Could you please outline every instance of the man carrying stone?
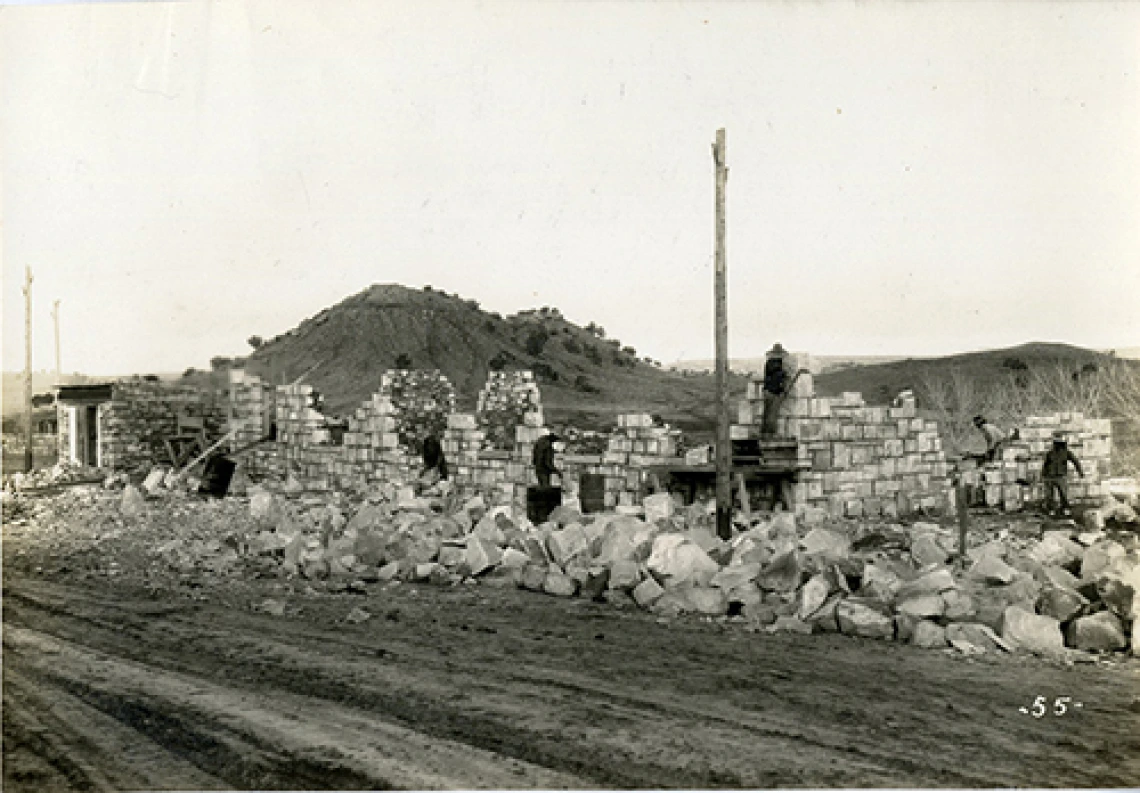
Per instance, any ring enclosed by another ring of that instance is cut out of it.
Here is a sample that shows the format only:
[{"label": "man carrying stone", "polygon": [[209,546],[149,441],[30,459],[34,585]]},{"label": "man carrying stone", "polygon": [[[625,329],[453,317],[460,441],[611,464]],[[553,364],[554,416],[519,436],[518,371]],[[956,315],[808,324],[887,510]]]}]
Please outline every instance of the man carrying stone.
[{"label": "man carrying stone", "polygon": [[560,436],[554,433],[550,433],[538,439],[533,449],[533,462],[537,479],[540,487],[547,488],[551,487],[551,475],[557,473],[561,478],[562,472],[554,466],[554,443],[561,440]]},{"label": "man carrying stone", "polygon": [[1060,513],[1066,515],[1070,514],[1070,506],[1067,493],[1068,464],[1072,463],[1080,477],[1085,477],[1080,462],[1068,447],[1063,432],[1055,432],[1053,436],[1053,446],[1046,454],[1042,469],[1042,477],[1045,487],[1045,507],[1048,514],[1057,514],[1054,508],[1054,490],[1059,498],[1060,504]]}]

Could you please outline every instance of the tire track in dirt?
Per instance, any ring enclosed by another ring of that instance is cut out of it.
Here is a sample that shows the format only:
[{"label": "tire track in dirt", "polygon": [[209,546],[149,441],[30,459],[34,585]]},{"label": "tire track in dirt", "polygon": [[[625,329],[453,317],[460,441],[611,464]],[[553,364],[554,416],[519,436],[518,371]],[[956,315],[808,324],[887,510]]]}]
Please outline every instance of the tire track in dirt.
[{"label": "tire track in dirt", "polygon": [[[249,746],[265,757],[264,769],[237,775],[244,787],[251,782],[272,787],[319,783],[339,788],[366,789],[437,789],[461,787],[503,788],[514,787],[561,788],[580,786],[577,779],[514,761],[507,761],[471,747],[428,738],[365,713],[322,700],[281,691],[268,696],[115,657],[22,627],[8,626],[4,638],[6,652],[20,670],[25,669],[140,730],[145,728],[161,742],[200,762],[208,760],[228,738],[245,745],[230,754],[250,757]],[[212,764],[233,775],[233,770],[214,760]],[[164,742],[163,732],[177,737]],[[274,774],[284,759],[284,770]]]},{"label": "tire track in dirt", "polygon": [[[1128,785],[1140,777],[1136,717],[1122,707],[1091,707],[1086,725],[1037,723],[1010,715],[1029,674],[1050,685],[1078,683],[1091,702],[1120,694],[1095,669],[981,667],[904,647],[832,637],[750,637],[683,624],[667,629],[641,618],[602,613],[579,615],[564,602],[526,594],[481,606],[456,604],[450,590],[424,590],[423,602],[399,622],[375,621],[363,628],[200,606],[176,607],[35,582],[9,597],[18,622],[199,677],[224,664],[230,685],[273,697],[278,690],[302,691],[391,719],[434,739],[453,740],[557,770],[604,787],[817,787]],[[603,626],[613,647],[591,643],[596,626]],[[305,609],[343,609],[344,600],[305,604]]]}]

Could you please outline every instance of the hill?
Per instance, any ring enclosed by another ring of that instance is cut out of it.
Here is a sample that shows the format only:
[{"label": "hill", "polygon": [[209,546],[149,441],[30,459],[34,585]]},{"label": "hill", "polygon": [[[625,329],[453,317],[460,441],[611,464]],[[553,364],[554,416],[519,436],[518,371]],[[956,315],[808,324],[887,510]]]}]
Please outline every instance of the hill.
[{"label": "hill", "polygon": [[545,307],[505,317],[483,311],[477,302],[426,287],[420,291],[393,284],[373,286],[313,316],[289,332],[261,344],[247,359],[246,369],[276,383],[302,379],[320,389],[330,413],[343,415],[378,390],[382,373],[391,368],[440,369],[456,387],[460,410],[473,410],[478,392],[492,368],[532,369],[537,375],[549,421],[591,427],[612,424],[615,413],[634,410],[658,413],[668,421],[689,430],[705,428],[715,421],[712,378],[665,371],[618,340],[604,338],[604,330],[591,323],[584,328],[563,318],[557,309]]},{"label": "hill", "polygon": [[866,365],[857,365],[826,371],[815,378],[817,392],[821,395],[838,395],[846,391],[859,391],[871,403],[884,404],[905,388],[921,390],[924,384],[933,378],[942,378],[955,374],[978,384],[1015,376],[1020,372],[1060,369],[1066,372],[1076,372],[1089,365],[1097,366],[1113,360],[1111,355],[1065,344],[1032,342],[1009,348],[976,352],[933,358],[913,358]]}]

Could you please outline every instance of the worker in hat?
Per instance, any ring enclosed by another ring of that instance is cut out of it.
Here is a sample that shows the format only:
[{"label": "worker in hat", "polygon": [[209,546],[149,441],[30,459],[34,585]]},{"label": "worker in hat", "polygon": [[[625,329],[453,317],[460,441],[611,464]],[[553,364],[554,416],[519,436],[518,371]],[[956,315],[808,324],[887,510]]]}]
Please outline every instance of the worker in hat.
[{"label": "worker in hat", "polygon": [[547,488],[551,487],[551,475],[557,473],[561,478],[562,472],[554,465],[554,443],[561,440],[561,436],[551,432],[538,439],[533,450],[533,462],[537,479],[540,487]]},{"label": "worker in hat", "polygon": [[[1080,477],[1085,477],[1080,462],[1069,448],[1063,432],[1054,432],[1052,448],[1046,454],[1042,469],[1042,477],[1045,487],[1045,510],[1050,514],[1060,513],[1068,515],[1070,511],[1067,489],[1068,466],[1071,462]],[[1060,500],[1060,510],[1055,510],[1054,491]]]},{"label": "worker in hat", "polygon": [[788,352],[777,342],[766,354],[766,361],[763,376],[763,396],[764,404],[761,422],[761,436],[774,436],[777,432],[777,421],[780,409],[799,376],[809,370],[800,368],[792,377],[786,365]]}]

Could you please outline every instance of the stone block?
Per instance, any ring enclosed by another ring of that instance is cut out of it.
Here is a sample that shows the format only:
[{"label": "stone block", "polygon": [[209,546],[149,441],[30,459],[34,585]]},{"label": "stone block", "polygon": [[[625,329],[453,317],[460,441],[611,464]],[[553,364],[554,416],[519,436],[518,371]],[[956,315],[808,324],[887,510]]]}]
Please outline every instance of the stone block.
[{"label": "stone block", "polygon": [[1051,617],[1035,614],[1017,605],[1007,607],[1003,615],[1002,638],[1017,647],[1037,654],[1049,656],[1059,656],[1065,651],[1059,621]]},{"label": "stone block", "polygon": [[1103,611],[1075,619],[1068,627],[1068,645],[1086,651],[1108,652],[1127,648],[1129,644],[1120,619],[1110,611]]},{"label": "stone block", "polygon": [[539,592],[543,591],[546,579],[549,569],[543,565],[531,564],[523,568],[519,577],[519,586],[526,590]]},{"label": "stone block", "polygon": [[946,603],[940,594],[933,593],[919,595],[899,600],[895,606],[899,614],[910,616],[920,619],[939,617],[944,615],[946,608]]},{"label": "stone block", "polygon": [[643,608],[649,607],[664,594],[664,590],[652,577],[648,577],[633,589],[632,595],[637,604]]},{"label": "stone block", "polygon": [[1043,589],[1037,600],[1036,609],[1039,614],[1051,617],[1063,623],[1071,620],[1083,612],[1088,605],[1088,600],[1074,590],[1053,585],[1049,585]]},{"label": "stone block", "polygon": [[757,583],[762,589],[781,592],[793,592],[798,588],[801,582],[804,570],[798,554],[794,550],[780,554],[761,570],[757,578]]},{"label": "stone block", "polygon": [[971,578],[993,585],[1003,585],[1011,583],[1015,578],[1017,571],[995,556],[987,555],[979,559],[971,567],[969,573]]},{"label": "stone block", "polygon": [[914,627],[911,637],[911,643],[916,646],[928,649],[940,649],[948,646],[947,629],[933,622],[926,620],[921,620]]},{"label": "stone block", "polygon": [[894,620],[885,613],[878,602],[849,598],[837,604],[836,616],[840,629],[844,634],[867,638],[894,639]]},{"label": "stone block", "polygon": [[567,574],[553,571],[548,571],[545,576],[542,589],[545,593],[560,597],[573,597],[577,591],[578,587],[578,583],[571,577]]}]

